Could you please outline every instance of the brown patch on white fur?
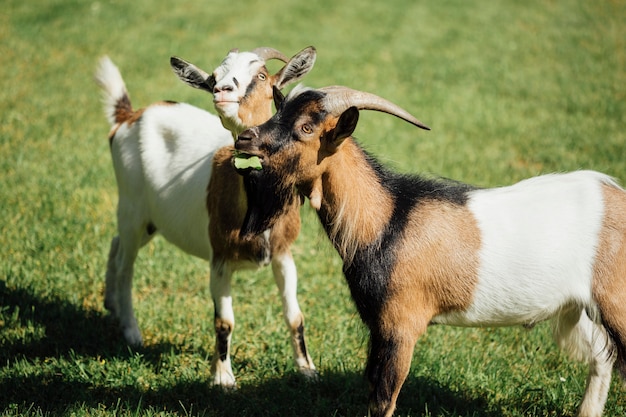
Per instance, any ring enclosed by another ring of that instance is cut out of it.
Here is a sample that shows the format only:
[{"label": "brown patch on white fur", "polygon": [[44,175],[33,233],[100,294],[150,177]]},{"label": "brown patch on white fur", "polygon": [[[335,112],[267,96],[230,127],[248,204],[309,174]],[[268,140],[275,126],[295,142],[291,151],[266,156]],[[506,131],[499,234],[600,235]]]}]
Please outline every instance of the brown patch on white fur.
[{"label": "brown patch on white fur", "polygon": [[133,111],[130,99],[127,93],[125,93],[116,101],[114,109],[114,118],[116,123],[120,124],[125,122],[131,119],[134,115],[135,111]]},{"label": "brown patch on white fur", "polygon": [[146,108],[142,108],[137,110],[133,110],[128,96],[126,94],[116,103],[115,110],[115,120],[117,124],[113,127],[109,133],[108,139],[110,144],[113,140],[117,132],[121,125],[126,124],[130,127],[139,120],[145,111],[149,108],[155,106],[168,106],[177,104],[176,102],[168,101],[161,101],[154,103]]},{"label": "brown patch on white fur", "polygon": [[479,253],[481,243],[478,225],[467,207],[439,201],[427,201],[416,206],[411,215],[402,240],[397,247],[402,249],[398,253],[389,288],[389,295],[382,311],[381,325],[390,332],[407,331],[412,333],[412,337],[417,337],[435,315],[453,311],[463,311],[471,305],[474,292],[478,283]]},{"label": "brown patch on white fur", "polygon": [[239,231],[245,215],[246,199],[243,189],[243,181],[232,166],[231,161],[233,153],[233,147],[229,146],[220,149],[216,152],[213,162],[213,170],[207,192],[207,207],[209,215],[209,236],[214,258],[232,261],[248,261],[257,262],[263,259],[269,259],[269,242],[262,236],[256,236],[250,239],[243,240],[239,238]]},{"label": "brown patch on white fur", "polygon": [[234,148],[230,146],[217,150],[213,162],[213,171],[208,189],[207,206],[209,214],[209,234],[214,258],[230,261],[241,261],[262,262],[269,259],[271,253],[284,253],[289,251],[289,247],[296,239],[300,230],[299,200],[295,197],[292,205],[279,217],[273,226],[270,235],[269,242],[264,235],[257,235],[247,239],[241,239],[239,232],[245,216],[247,204],[242,178],[233,167],[231,161]]},{"label": "brown patch on white fur", "polygon": [[229,351],[230,345],[229,341],[234,327],[234,323],[224,319],[217,317],[214,320],[214,327],[216,331],[216,353],[213,357],[212,362],[212,374],[216,372],[218,365],[218,361],[225,361],[229,356]]},{"label": "brown patch on white fur", "polygon": [[594,268],[593,289],[593,296],[598,304],[603,322],[609,330],[617,346],[618,354],[617,366],[624,377],[626,377],[626,250],[626,192],[613,184],[603,184],[603,190],[605,211],[599,241]]}]

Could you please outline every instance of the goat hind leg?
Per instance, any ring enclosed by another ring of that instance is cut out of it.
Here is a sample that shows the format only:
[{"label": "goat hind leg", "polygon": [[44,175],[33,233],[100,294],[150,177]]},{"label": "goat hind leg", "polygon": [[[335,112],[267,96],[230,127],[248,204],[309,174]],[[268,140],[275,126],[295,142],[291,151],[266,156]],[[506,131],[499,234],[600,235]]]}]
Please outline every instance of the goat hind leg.
[{"label": "goat hind leg", "polygon": [[[619,284],[612,288],[606,287],[609,291],[601,296],[597,296],[601,320],[601,324],[592,323],[597,328],[593,348],[597,364],[591,363],[587,387],[584,399],[580,409],[579,417],[591,415],[592,416],[600,415],[607,397],[611,380],[611,372],[614,367],[625,382],[626,378],[626,320],[626,297],[622,289],[626,280],[615,280]],[[586,405],[589,396],[592,399],[599,396],[600,405],[596,414],[586,412]],[[595,382],[604,374],[603,383]],[[622,263],[626,268],[626,262]],[[599,387],[594,389],[595,385]],[[625,276],[622,272],[621,276]]]},{"label": "goat hind leg", "polygon": [[139,249],[152,239],[154,233],[149,233],[147,227],[142,227],[140,221],[128,221],[133,217],[126,215],[122,215],[120,211],[118,215],[118,225],[119,235],[112,239],[107,265],[105,299],[105,306],[119,322],[120,328],[127,343],[132,346],[141,346],[143,342],[134,312],[132,300],[132,284],[134,269],[134,265]]},{"label": "goat hind leg", "polygon": [[315,379],[318,375],[316,369],[307,349],[304,333],[304,317],[300,309],[297,298],[297,272],[295,263],[291,254],[288,252],[274,255],[272,261],[272,268],[275,281],[280,293],[283,309],[283,315],[290,332],[292,348],[293,349],[295,362],[298,369],[305,377]]},{"label": "goat hind leg", "polygon": [[119,297],[118,270],[116,261],[119,249],[119,236],[115,236],[112,240],[108,257],[107,266],[105,286],[105,291],[104,306],[112,315],[116,320],[119,316]]},{"label": "goat hind leg", "polygon": [[118,318],[122,332],[127,343],[132,346],[140,346],[144,343],[141,334],[134,312],[132,298],[132,285],[134,270],[134,265],[140,245],[131,239],[119,241],[119,247],[116,258],[117,292],[118,308],[119,306]]},{"label": "goat hind leg", "polygon": [[574,359],[585,361],[589,363],[589,372],[584,396],[578,411],[578,417],[601,417],[610,387],[613,364],[615,360],[613,342],[609,337],[605,328],[591,320],[584,309],[575,308],[563,312],[557,320],[555,330],[555,337],[560,347],[568,353]]}]

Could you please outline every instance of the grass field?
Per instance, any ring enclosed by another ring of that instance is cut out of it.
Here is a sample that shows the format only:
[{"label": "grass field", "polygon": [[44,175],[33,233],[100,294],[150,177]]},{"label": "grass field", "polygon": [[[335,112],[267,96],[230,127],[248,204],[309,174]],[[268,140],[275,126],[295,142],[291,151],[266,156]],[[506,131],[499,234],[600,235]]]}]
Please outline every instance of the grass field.
[{"label": "grass field", "polygon": [[[311,44],[318,48],[318,62],[304,83],[315,87],[338,83],[382,95],[414,113],[434,130],[425,133],[392,117],[371,113],[363,114],[355,136],[373,153],[396,169],[450,177],[482,186],[504,185],[540,173],[586,169],[605,171],[626,184],[626,2],[602,0],[469,2],[383,1],[155,1],[3,0],[0,16],[0,336],[0,415],[147,416],[359,416],[366,413],[366,385],[362,378],[368,336],[355,311],[341,273],[341,264],[307,205],[302,208],[304,228],[294,250],[300,274],[299,298],[306,317],[309,348],[322,376],[317,384],[308,384],[294,371],[279,299],[269,270],[236,275],[234,287],[237,326],[233,339],[233,362],[240,389],[226,394],[209,386],[213,336],[208,266],[156,238],[143,250],[137,262],[133,296],[146,347],[134,350],[126,347],[103,306],[104,270],[111,237],[115,235],[116,187],[106,138],[108,130],[92,75],[99,55],[109,54],[121,69],[136,108],[164,98],[211,108],[209,97],[180,83],[169,70],[168,58],[175,54],[211,70],[230,49],[270,45],[290,55]],[[570,361],[552,343],[549,326],[543,323],[532,330],[433,328],[418,342],[410,375],[399,398],[397,416],[566,416],[574,413],[583,393],[587,367]],[[615,377],[606,408],[606,416],[626,415],[626,396]]]}]

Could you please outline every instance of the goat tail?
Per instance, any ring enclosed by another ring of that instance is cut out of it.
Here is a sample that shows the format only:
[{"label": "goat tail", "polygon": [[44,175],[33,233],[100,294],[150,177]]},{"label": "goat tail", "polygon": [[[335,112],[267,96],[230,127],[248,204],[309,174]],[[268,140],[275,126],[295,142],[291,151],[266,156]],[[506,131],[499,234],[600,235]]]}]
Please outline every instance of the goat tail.
[{"label": "goat tail", "polygon": [[128,93],[123,79],[119,70],[108,56],[104,56],[100,58],[95,75],[95,81],[100,86],[103,91],[103,99],[105,115],[111,126],[121,123],[129,119],[134,113]]}]

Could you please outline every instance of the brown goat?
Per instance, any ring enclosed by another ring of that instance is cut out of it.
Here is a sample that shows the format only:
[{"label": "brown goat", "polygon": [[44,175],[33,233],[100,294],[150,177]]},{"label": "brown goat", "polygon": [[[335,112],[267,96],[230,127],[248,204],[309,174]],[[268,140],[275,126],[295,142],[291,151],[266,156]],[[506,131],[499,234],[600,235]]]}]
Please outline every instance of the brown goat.
[{"label": "brown goat", "polygon": [[415,343],[431,323],[465,326],[488,326],[531,325],[552,318],[556,342],[573,356],[588,361],[590,370],[579,416],[599,417],[602,413],[610,384],[613,364],[626,376],[626,193],[610,177],[590,170],[536,177],[508,187],[481,190],[462,183],[397,174],[383,167],[352,139],[361,108],[391,113],[421,128],[427,127],[399,107],[376,96],[338,86],[316,90],[296,89],[285,99],[275,90],[278,111],[268,122],[241,133],[235,148],[261,159],[262,170],[241,170],[256,197],[249,200],[249,221],[241,228],[244,237],[271,226],[290,195],[285,191],[293,187],[308,197],[328,235],[344,261],[344,273],[359,314],[370,330],[370,347],[366,375],[370,383],[369,411],[373,417],[392,416],[400,389],[408,373]]}]

